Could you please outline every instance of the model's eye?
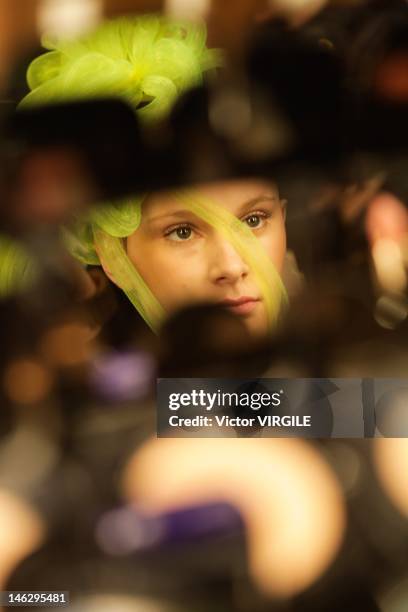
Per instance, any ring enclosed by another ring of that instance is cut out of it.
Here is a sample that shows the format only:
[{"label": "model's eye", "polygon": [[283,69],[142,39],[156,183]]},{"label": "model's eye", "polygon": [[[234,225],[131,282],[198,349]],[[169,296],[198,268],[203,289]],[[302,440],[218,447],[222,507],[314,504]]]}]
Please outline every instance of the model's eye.
[{"label": "model's eye", "polygon": [[166,236],[169,239],[175,241],[185,241],[189,240],[192,236],[192,228],[189,226],[180,226],[176,228],[175,228],[167,233]]},{"label": "model's eye", "polygon": [[252,213],[244,219],[244,220],[251,229],[257,229],[263,226],[263,225],[265,221],[265,215],[258,213]]}]

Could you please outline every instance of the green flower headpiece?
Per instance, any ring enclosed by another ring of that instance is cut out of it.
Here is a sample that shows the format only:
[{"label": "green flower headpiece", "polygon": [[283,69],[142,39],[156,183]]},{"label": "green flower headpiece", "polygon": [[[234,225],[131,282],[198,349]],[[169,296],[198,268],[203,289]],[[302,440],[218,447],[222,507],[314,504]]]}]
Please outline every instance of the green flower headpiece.
[{"label": "green flower headpiece", "polygon": [[99,97],[117,96],[125,100],[135,109],[142,120],[155,121],[166,115],[179,95],[190,88],[201,84],[203,72],[220,65],[220,51],[206,49],[206,27],[202,24],[182,23],[155,15],[146,15],[138,17],[121,18],[103,23],[97,30],[79,39],[54,39],[49,36],[43,36],[42,45],[50,51],[32,61],[27,74],[28,84],[32,92],[25,97],[20,106]]},{"label": "green flower headpiece", "polygon": [[[221,54],[219,50],[206,48],[206,25],[176,21],[159,15],[144,15],[137,17],[127,17],[105,22],[93,32],[77,39],[58,39],[45,35],[41,43],[49,51],[34,60],[28,68],[27,79],[31,92],[19,103],[22,109],[33,105],[112,96],[121,98],[134,108],[139,119],[144,122],[152,122],[162,119],[168,114],[178,97],[185,91],[202,83],[203,73],[221,65]],[[114,237],[126,237],[135,231],[140,223],[142,197],[112,203],[105,203],[91,211],[86,223],[83,218],[63,233],[69,250],[83,263],[98,265],[99,259],[94,248],[93,230],[95,225]]]},{"label": "green flower headpiece", "polygon": [[[170,111],[177,98],[185,91],[202,83],[203,73],[220,66],[222,62],[221,51],[206,49],[206,25],[177,21],[158,15],[145,15],[137,17],[125,17],[105,22],[94,31],[77,39],[60,39],[46,35],[42,37],[42,44],[48,51],[34,60],[28,68],[27,79],[31,92],[20,102],[19,109],[50,103],[112,96],[121,98],[133,107],[139,119],[145,123],[154,122],[164,118]],[[142,196],[116,202],[106,202],[101,206],[95,207],[85,218],[75,219],[69,228],[62,229],[64,241],[72,254],[84,264],[101,265],[95,249],[95,234],[100,235],[100,230],[116,238],[123,238],[133,233],[140,223]],[[14,267],[10,257],[2,258],[0,274],[8,288],[17,288],[24,269],[33,267],[27,258],[25,266],[20,255]],[[19,274],[11,284],[9,278],[14,268]],[[3,252],[11,253],[6,239]]]}]

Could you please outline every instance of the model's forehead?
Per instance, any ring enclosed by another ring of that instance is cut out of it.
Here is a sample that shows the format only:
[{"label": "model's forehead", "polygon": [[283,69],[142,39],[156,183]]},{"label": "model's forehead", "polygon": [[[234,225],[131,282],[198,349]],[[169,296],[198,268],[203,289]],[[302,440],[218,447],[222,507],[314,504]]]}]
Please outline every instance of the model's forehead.
[{"label": "model's forehead", "polygon": [[[278,198],[278,193],[276,185],[271,181],[253,178],[249,179],[240,179],[196,184],[188,189],[215,202],[227,208],[233,213],[237,210],[245,203],[263,196]],[[150,194],[145,200],[143,204],[143,211],[150,216],[155,216],[159,214],[170,213],[183,207],[171,191],[163,191]]]},{"label": "model's forehead", "polygon": [[235,203],[238,199],[241,203],[258,197],[264,195],[277,195],[277,190],[274,182],[255,178],[249,179],[240,179],[200,184],[195,187],[201,193],[215,200],[221,200],[227,203],[231,200]]}]

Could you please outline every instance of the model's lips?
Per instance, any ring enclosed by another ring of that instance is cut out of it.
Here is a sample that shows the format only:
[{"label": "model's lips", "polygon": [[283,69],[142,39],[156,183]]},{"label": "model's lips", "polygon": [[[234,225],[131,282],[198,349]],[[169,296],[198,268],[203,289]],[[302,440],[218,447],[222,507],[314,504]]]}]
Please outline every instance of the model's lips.
[{"label": "model's lips", "polygon": [[260,299],[247,296],[243,296],[237,299],[229,299],[223,300],[220,304],[225,307],[233,313],[243,315],[251,313],[255,308]]}]

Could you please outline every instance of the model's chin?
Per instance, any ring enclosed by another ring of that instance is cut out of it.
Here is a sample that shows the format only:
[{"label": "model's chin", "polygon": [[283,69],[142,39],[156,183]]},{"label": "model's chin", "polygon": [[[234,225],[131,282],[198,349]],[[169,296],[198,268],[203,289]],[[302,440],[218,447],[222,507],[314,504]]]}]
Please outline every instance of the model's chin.
[{"label": "model's chin", "polygon": [[265,313],[261,312],[254,312],[249,315],[244,317],[240,317],[250,334],[252,338],[257,339],[261,339],[265,338],[270,335],[271,331],[269,323]]},{"label": "model's chin", "polygon": [[241,322],[242,326],[249,332],[250,337],[257,340],[269,336],[271,331],[265,307],[262,300],[245,303],[241,306],[237,307],[228,307],[222,306],[218,303],[207,302],[193,299],[180,304],[170,306],[166,304],[166,311],[167,315],[166,320],[170,319],[186,310],[208,306],[211,313],[211,308],[215,307],[221,311],[228,313]]}]

